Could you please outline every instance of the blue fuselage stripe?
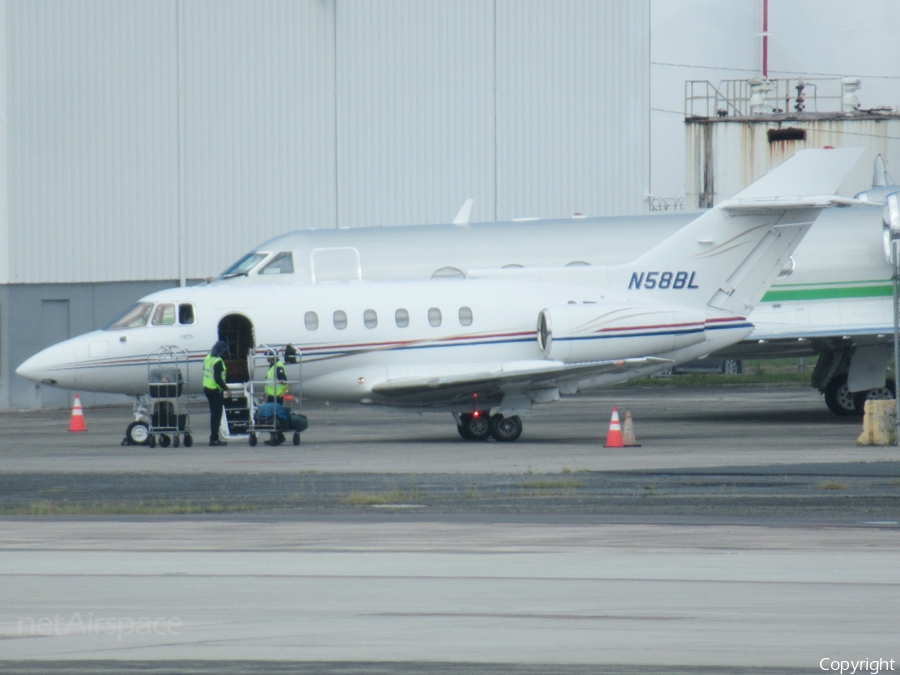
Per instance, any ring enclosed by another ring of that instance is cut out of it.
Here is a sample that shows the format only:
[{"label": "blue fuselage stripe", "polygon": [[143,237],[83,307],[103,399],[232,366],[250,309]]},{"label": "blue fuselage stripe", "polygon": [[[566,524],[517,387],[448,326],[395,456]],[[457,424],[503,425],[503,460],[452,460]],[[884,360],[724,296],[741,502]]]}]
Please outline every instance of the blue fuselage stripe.
[{"label": "blue fuselage stripe", "polygon": [[[372,343],[368,345],[355,345],[351,348],[321,348],[311,347],[306,349],[324,349],[324,351],[304,352],[302,348],[303,360],[316,360],[321,357],[350,356],[362,353],[449,348],[510,344],[534,342],[536,338],[532,335],[505,339],[473,337],[454,342],[442,342],[427,344],[413,344],[392,346],[381,343]],[[723,325],[709,324],[702,327],[633,333],[625,331],[617,334],[590,334],[592,335],[554,338],[558,341],[572,341],[599,340],[695,334],[713,330],[731,330],[754,327],[749,321],[736,324],[727,324]],[[104,367],[137,366],[147,367],[146,356],[134,356],[110,360],[110,362],[73,363],[59,368],[65,370]],[[188,357],[189,362],[198,362],[205,357],[206,352],[191,352]]]}]

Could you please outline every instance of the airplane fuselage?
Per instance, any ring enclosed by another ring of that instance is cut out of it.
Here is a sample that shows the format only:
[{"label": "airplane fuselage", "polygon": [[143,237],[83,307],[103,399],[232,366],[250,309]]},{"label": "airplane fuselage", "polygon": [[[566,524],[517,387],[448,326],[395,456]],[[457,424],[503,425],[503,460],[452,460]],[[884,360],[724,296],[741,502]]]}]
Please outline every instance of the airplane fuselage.
[{"label": "airplane fuselage", "polygon": [[[202,362],[212,344],[221,336],[223,320],[252,332],[254,344],[293,345],[302,351],[304,396],[324,400],[394,404],[379,398],[372,386],[390,380],[423,376],[435,370],[457,374],[503,369],[503,364],[555,360],[566,364],[653,355],[680,364],[743,338],[753,327],[742,317],[679,307],[663,300],[635,303],[615,293],[574,284],[552,284],[474,279],[415,282],[364,282],[272,287],[261,297],[257,289],[224,288],[214,285],[165,290],[146,297],[141,302],[153,305],[146,315],[155,316],[161,306],[191,307],[189,323],[104,329],[73,338],[34,357],[20,368],[20,373],[61,387],[139,395],[147,392],[149,354],[162,345],[176,345],[186,350],[190,363],[186,391],[201,393]],[[538,318],[547,308],[560,327],[551,346],[538,343]],[[591,386],[609,384],[657,370],[659,365],[600,376]],[[584,317],[564,328],[564,317],[579,311]]]}]

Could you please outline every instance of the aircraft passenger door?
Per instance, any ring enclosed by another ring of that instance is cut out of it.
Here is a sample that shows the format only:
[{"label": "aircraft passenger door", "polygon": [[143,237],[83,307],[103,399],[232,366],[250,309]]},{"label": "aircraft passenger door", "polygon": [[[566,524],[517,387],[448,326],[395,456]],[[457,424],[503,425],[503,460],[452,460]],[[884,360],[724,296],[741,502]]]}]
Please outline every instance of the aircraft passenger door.
[{"label": "aircraft passenger door", "polygon": [[[41,350],[70,338],[69,307],[69,300],[41,300]],[[55,387],[44,386],[40,387],[41,408],[66,408],[72,405],[72,392]]]},{"label": "aircraft passenger door", "polygon": [[240,314],[229,314],[221,319],[218,326],[218,338],[228,344],[228,353],[224,360],[226,365],[226,382],[231,383],[237,383],[248,382],[250,375],[248,365],[248,357],[255,344],[253,325],[249,318]]}]

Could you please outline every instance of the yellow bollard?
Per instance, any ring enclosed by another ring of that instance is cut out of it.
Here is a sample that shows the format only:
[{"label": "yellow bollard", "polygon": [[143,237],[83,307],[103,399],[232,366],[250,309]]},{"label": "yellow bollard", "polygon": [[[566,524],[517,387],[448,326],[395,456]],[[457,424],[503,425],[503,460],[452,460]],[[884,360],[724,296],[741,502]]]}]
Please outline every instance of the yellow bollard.
[{"label": "yellow bollard", "polygon": [[895,445],[897,440],[896,429],[896,404],[894,400],[866,400],[863,422],[863,431],[857,440],[858,445]]}]

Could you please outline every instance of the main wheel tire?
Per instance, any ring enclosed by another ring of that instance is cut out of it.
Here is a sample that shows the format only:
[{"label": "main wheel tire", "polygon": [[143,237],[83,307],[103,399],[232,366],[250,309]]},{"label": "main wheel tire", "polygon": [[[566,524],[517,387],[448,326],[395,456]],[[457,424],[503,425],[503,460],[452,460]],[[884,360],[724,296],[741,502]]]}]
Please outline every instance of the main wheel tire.
[{"label": "main wheel tire", "polygon": [[140,445],[148,444],[148,438],[150,437],[148,425],[144,422],[136,421],[130,424],[126,429],[126,438],[131,444]]},{"label": "main wheel tire", "polygon": [[480,412],[469,414],[464,414],[460,416],[462,424],[461,426],[465,428],[467,434],[462,436],[468,440],[485,440],[490,437],[491,423],[490,415],[488,411],[478,411]]},{"label": "main wheel tire", "polygon": [[518,439],[522,432],[523,426],[519,416],[515,416],[505,417],[498,414],[493,416],[491,423],[491,435],[497,442],[512,442]]},{"label": "main wheel tire", "polygon": [[843,374],[834,377],[825,390],[825,402],[829,409],[835,414],[841,416],[849,416],[860,415],[863,413],[858,410],[854,399],[854,395],[849,389],[847,385],[847,375]]},{"label": "main wheel tire", "polygon": [[193,443],[193,440],[191,434],[185,432],[184,437],[184,446],[187,447],[191,447]]},{"label": "main wheel tire", "polygon": [[471,434],[466,426],[462,425],[457,425],[457,430],[459,434],[463,439],[468,440],[475,440]]},{"label": "main wheel tire", "polygon": [[896,394],[896,389],[894,380],[888,379],[883,387],[878,388],[854,394],[854,402],[855,406],[860,413],[864,415],[864,406],[866,400],[891,400],[895,398]]},{"label": "main wheel tire", "polygon": [[165,448],[165,447],[169,447],[171,440],[169,436],[165,434],[161,434],[159,440],[160,445]]}]

